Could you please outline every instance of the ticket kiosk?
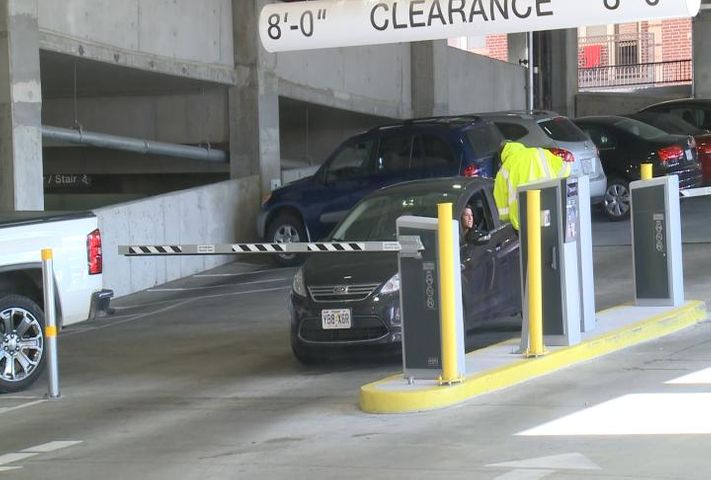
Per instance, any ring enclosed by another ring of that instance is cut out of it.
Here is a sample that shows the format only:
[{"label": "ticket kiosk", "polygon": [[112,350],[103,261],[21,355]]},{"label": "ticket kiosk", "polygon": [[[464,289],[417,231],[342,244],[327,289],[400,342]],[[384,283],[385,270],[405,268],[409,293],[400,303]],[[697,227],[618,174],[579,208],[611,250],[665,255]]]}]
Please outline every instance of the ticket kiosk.
[{"label": "ticket kiosk", "polygon": [[[573,345],[580,342],[581,332],[581,308],[579,238],[579,198],[578,179],[573,177],[531,183],[518,188],[519,202],[519,212],[526,212],[527,208],[526,191],[531,190],[541,190],[541,233],[543,328],[544,344],[549,346],[562,345]],[[526,350],[528,341],[527,284],[527,272],[528,250],[526,231],[527,227],[526,217],[523,213],[520,217],[521,233],[521,261],[523,304],[522,352]]]}]

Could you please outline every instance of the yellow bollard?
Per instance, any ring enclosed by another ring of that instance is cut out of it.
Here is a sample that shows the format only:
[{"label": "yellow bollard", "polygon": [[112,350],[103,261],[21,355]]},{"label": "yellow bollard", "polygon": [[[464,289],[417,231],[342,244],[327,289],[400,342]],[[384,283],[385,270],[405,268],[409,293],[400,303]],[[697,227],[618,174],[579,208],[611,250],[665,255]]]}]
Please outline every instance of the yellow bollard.
[{"label": "yellow bollard", "polygon": [[438,234],[439,252],[438,256],[440,285],[440,313],[442,356],[442,375],[440,379],[440,384],[452,384],[462,380],[457,368],[455,308],[455,295],[453,279],[456,274],[454,266],[454,253],[452,249],[453,242],[452,229],[452,203],[440,203],[438,207]]},{"label": "yellow bollard", "polygon": [[653,178],[653,165],[650,163],[642,163],[641,166],[641,179],[644,180],[649,180]]},{"label": "yellow bollard", "polygon": [[542,271],[541,248],[541,227],[540,190],[528,190],[527,195],[527,228],[528,252],[527,266],[528,274],[528,309],[529,331],[529,347],[525,355],[529,357],[545,355],[543,340],[542,297]]}]

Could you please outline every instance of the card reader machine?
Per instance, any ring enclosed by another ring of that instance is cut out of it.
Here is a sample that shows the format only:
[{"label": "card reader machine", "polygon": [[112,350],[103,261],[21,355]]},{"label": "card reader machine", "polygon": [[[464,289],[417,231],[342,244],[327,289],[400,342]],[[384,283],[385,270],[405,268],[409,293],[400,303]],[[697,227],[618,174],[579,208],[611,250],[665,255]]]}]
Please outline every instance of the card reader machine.
[{"label": "card reader machine", "polygon": [[577,240],[578,236],[579,197],[578,181],[577,177],[567,177],[564,182],[564,196],[563,200],[564,224],[563,229],[565,237],[564,240],[566,244]]},{"label": "card reader machine", "polygon": [[[580,204],[578,179],[573,177],[540,181],[518,187],[521,231],[521,265],[523,298],[527,300],[527,266],[528,250],[526,230],[528,222],[525,217],[526,207],[526,190],[541,190],[541,237],[543,325],[544,343],[549,346],[562,345],[573,345],[579,343],[581,334],[578,249]],[[527,302],[524,302],[524,327],[521,350],[525,351],[527,344],[527,323],[528,319]]]}]

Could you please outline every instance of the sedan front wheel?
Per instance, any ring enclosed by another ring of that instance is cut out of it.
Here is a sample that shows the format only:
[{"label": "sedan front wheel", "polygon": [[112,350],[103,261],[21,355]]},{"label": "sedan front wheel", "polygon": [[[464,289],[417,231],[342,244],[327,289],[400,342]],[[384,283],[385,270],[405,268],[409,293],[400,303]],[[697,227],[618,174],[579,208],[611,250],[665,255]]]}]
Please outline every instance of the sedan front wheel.
[{"label": "sedan front wheel", "polygon": [[630,197],[629,182],[618,177],[608,181],[607,189],[605,193],[603,204],[604,213],[610,221],[620,221],[628,218],[630,211]]}]

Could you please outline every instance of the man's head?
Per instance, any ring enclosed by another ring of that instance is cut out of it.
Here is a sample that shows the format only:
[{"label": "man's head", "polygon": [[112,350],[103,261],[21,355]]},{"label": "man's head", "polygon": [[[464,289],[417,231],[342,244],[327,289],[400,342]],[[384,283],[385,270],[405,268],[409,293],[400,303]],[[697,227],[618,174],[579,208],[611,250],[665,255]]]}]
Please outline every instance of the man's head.
[{"label": "man's head", "polygon": [[464,208],[461,217],[461,225],[463,229],[472,229],[474,225],[474,218],[473,211],[471,207],[468,206]]}]

